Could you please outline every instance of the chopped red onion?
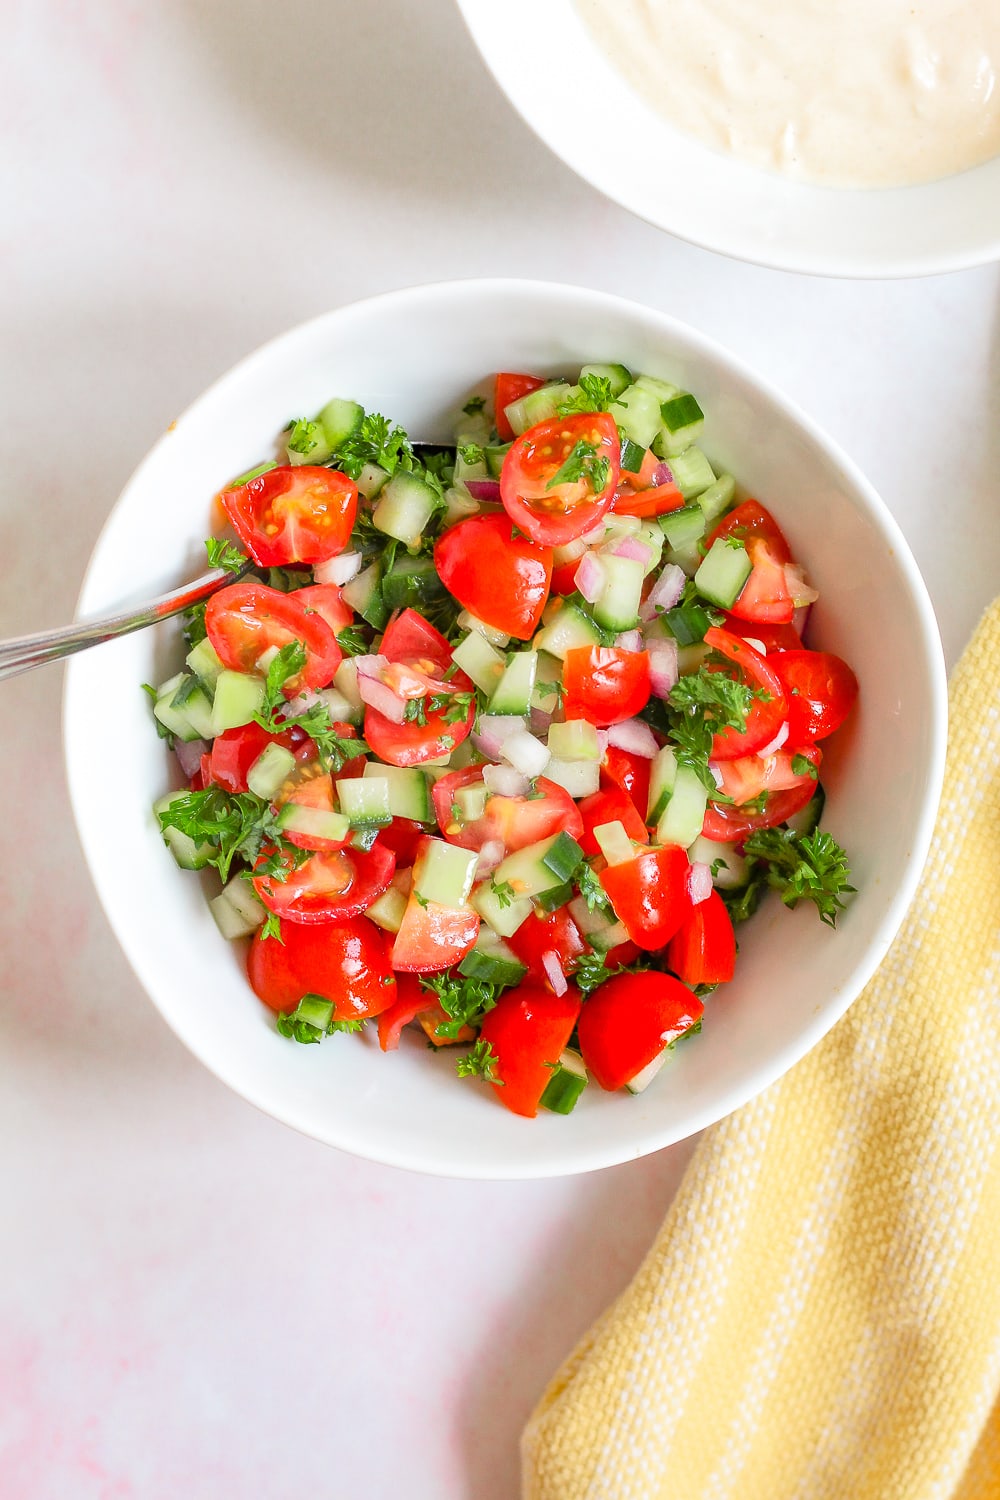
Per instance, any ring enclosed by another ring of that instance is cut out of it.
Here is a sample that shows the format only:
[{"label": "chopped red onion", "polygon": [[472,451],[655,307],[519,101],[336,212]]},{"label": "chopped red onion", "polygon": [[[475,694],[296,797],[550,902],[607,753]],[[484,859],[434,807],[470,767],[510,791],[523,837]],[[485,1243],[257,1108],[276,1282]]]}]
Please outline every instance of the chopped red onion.
[{"label": "chopped red onion", "polygon": [[483,781],[489,791],[505,797],[522,797],[526,795],[530,787],[529,779],[510,765],[487,764],[483,769]]},{"label": "chopped red onion", "polygon": [[673,608],[678,602],[683,592],[686,581],[686,576],[681,568],[675,564],[666,564],[647,597],[640,606],[640,618],[645,622],[651,621],[661,612]]},{"label": "chopped red onion", "polygon": [[659,462],[653,472],[652,481],[652,486],[657,487],[674,483],[674,477],[673,472],[670,467],[666,462]]},{"label": "chopped red onion", "polygon": [[644,569],[648,567],[653,555],[653,550],[649,545],[630,535],[626,535],[614,544],[613,555],[641,563]]},{"label": "chopped red onion", "polygon": [[755,754],[760,757],[765,757],[774,753],[784,745],[789,736],[789,724],[786,720],[781,725],[773,739],[766,745],[757,750]]},{"label": "chopped red onion", "polygon": [[696,861],[691,863],[688,878],[688,890],[692,904],[697,905],[707,899],[712,893],[713,885],[711,866],[706,863]]},{"label": "chopped red onion", "polygon": [[394,692],[377,678],[359,674],[358,679],[358,690],[363,701],[395,724],[401,724],[405,722],[406,701]]},{"label": "chopped red onion", "polygon": [[202,755],[209,751],[209,743],[202,739],[184,741],[177,739],[174,744],[178,763],[184,776],[190,778],[199,770]]},{"label": "chopped red onion", "polygon": [[537,736],[542,736],[546,735],[554,717],[551,713],[532,707],[530,711],[529,726],[531,732]]},{"label": "chopped red onion", "polygon": [[588,551],[582,556],[574,577],[575,586],[586,601],[593,604],[599,598],[606,581],[606,572],[597,555]]},{"label": "chopped red onion", "polygon": [[525,729],[524,717],[517,716],[482,715],[478,721],[477,728],[472,737],[475,747],[492,761],[498,759],[504,742],[512,734]]},{"label": "chopped red onion", "polygon": [[640,719],[629,719],[608,728],[608,744],[644,759],[652,759],[658,753],[659,747],[650,726]]},{"label": "chopped red onion", "polygon": [[548,747],[522,727],[506,738],[500,752],[504,760],[529,779],[542,773],[549,762],[550,754]]},{"label": "chopped red onion", "polygon": [[542,954],[541,961],[547,977],[555,995],[560,996],[566,993],[568,985],[558,954],[555,950],[548,950]]},{"label": "chopped red onion", "polygon": [[505,857],[505,846],[500,840],[486,840],[480,848],[475,875],[476,880],[482,879],[492,874]]},{"label": "chopped red onion", "polygon": [[678,649],[676,641],[666,640],[656,640],[648,643],[651,694],[664,700],[676,684],[679,676]]},{"label": "chopped red onion", "polygon": [[358,655],[353,658],[353,662],[359,677],[372,678],[381,678],[383,672],[388,663],[388,658],[380,655],[372,655]]},{"label": "chopped red onion", "polygon": [[642,651],[644,647],[641,632],[637,629],[620,633],[616,638],[615,643],[616,648],[632,652]]},{"label": "chopped red onion", "polygon": [[819,596],[817,591],[806,581],[802,568],[796,564],[791,563],[785,565],[785,579],[786,585],[792,597],[793,604],[796,609],[809,605],[817,600]]},{"label": "chopped red onion", "polygon": [[501,501],[500,485],[498,480],[492,479],[466,479],[462,481],[469,493],[476,501],[489,503]]},{"label": "chopped red onion", "polygon": [[347,583],[360,572],[363,561],[362,554],[355,552],[345,552],[316,565],[313,570],[315,581],[319,584],[330,584],[340,586]]}]

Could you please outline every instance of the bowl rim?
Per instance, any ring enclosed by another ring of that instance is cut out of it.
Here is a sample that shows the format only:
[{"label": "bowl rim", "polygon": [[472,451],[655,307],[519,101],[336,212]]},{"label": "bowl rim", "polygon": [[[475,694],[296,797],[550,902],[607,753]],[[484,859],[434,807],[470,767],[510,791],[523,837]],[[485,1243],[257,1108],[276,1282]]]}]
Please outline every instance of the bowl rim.
[{"label": "bowl rim", "polygon": [[475,1180],[529,1180],[597,1170],[645,1155],[687,1138],[722,1119],[766,1089],[806,1055],[839,1020],[868,983],[887,952],[913,899],[928,853],[941,793],[947,737],[947,680],[939,633],[927,589],[898,523],[865,476],[824,430],[771,382],[713,338],[672,315],[614,294],[574,284],[533,279],[492,277],[447,279],[402,287],[338,306],[271,338],[236,362],[196,397],[137,465],[105,518],[83,576],[74,619],[108,602],[90,599],[106,535],[120,507],[184,419],[232,380],[236,381],[281,348],[346,318],[447,293],[581,298],[592,306],[639,316],[660,340],[678,337],[714,360],[726,374],[745,380],[811,440],[835,466],[850,489],[853,504],[862,504],[894,553],[916,608],[928,696],[934,708],[922,799],[903,876],[877,924],[864,954],[808,1025],[776,1047],[768,1062],[722,1099],[694,1111],[683,1132],[670,1127],[650,1132],[628,1152],[616,1145],[552,1163],[528,1152],[517,1166],[489,1165],[472,1173],[468,1161],[427,1160],[403,1138],[391,1150],[368,1149],[344,1131],[320,1131],[294,1109],[277,1109],[241,1080],[230,1065],[206,1054],[195,1030],[161,1008],[147,969],[147,959],[117,916],[97,847],[91,845],[87,829],[85,785],[70,747],[85,705],[78,684],[81,663],[69,659],[63,689],[62,722],[63,750],[73,818],[87,866],[109,925],[141,986],[166,1023],[206,1069],[250,1104],[310,1137],[365,1159],[430,1175]]},{"label": "bowl rim", "polygon": [[[644,193],[632,190],[616,167],[614,158],[597,158],[589,147],[590,133],[578,130],[578,116],[556,111],[554,129],[545,118],[546,94],[521,77],[502,52],[512,25],[501,27],[494,9],[472,0],[456,0],[457,7],[488,71],[512,107],[547,149],[582,180],[645,222],[690,245],[759,267],[827,278],[890,280],[922,277],[970,269],[1000,260],[1000,223],[974,243],[937,248],[914,246],[911,236],[902,235],[890,255],[880,255],[862,246],[820,240],[806,249],[786,250],[781,238],[736,221],[731,233],[708,227],[696,204],[693,227],[674,213],[677,196],[666,192],[655,205]],[[660,144],[685,156],[695,150],[710,171],[724,171],[753,183],[754,197],[778,200],[796,189],[813,196],[813,202],[848,201],[869,206],[893,196],[901,203],[923,195],[930,218],[951,219],[944,195],[961,190],[963,179],[986,173],[1000,185],[1000,155],[960,173],[922,183],[859,189],[831,187],[784,177],[718,152],[657,116],[592,46],[582,46],[574,73],[598,61],[606,83],[609,70],[614,73],[616,105],[630,98],[637,120],[649,122],[663,135]],[[569,0],[557,0],[562,23],[570,16],[579,36],[588,42],[587,31]],[[940,200],[935,213],[931,198]]]}]

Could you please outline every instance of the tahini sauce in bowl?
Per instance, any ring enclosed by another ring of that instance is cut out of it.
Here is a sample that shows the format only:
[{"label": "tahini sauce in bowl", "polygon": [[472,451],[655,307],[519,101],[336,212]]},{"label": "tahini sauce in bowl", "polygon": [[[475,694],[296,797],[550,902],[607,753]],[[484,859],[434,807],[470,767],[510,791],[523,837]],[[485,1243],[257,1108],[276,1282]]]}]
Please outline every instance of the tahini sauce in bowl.
[{"label": "tahini sauce in bowl", "polygon": [[656,111],[681,130],[760,168],[824,186],[854,188],[912,185],[959,173],[1000,155],[1000,0],[573,0],[602,53]]}]

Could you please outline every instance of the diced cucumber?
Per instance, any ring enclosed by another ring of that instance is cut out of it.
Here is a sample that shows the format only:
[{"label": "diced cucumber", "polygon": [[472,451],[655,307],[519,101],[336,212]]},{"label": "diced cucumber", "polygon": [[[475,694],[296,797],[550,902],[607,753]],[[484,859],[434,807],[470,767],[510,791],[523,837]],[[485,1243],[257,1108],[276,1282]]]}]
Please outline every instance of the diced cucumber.
[{"label": "diced cucumber", "polygon": [[505,671],[505,658],[478,631],[472,630],[465,636],[452,651],[452,659],[480,690],[491,696]]},{"label": "diced cucumber", "polygon": [[321,464],[330,456],[331,446],[321,425],[318,421],[299,419],[294,424],[288,436],[286,447],[288,463],[293,466],[312,464]]},{"label": "diced cucumber", "polygon": [[579,1054],[566,1050],[561,1056],[542,1094],[540,1101],[541,1106],[553,1112],[565,1115],[571,1113],[588,1082],[587,1070]]},{"label": "diced cucumber", "polygon": [[372,522],[376,529],[408,546],[415,546],[419,543],[424,529],[437,507],[438,497],[434,489],[412,471],[397,471],[385,486],[372,513]]},{"label": "diced cucumber", "polygon": [[426,838],[414,869],[414,890],[421,899],[456,909],[467,907],[478,860],[478,852],[464,849],[436,838]]},{"label": "diced cucumber", "polygon": [[255,714],[263,708],[266,694],[264,678],[255,674],[223,670],[216,681],[214,698],[212,704],[208,737],[214,737],[231,728],[241,727],[251,722]]},{"label": "diced cucumber", "polygon": [[376,560],[342,587],[342,597],[363,619],[377,630],[383,629],[388,619],[389,612],[384,600],[381,587],[382,565]]},{"label": "diced cucumber", "polygon": [[207,842],[197,843],[188,835],[173,827],[162,828],[159,824],[159,814],[164,811],[175,801],[188,795],[185,789],[167,795],[157,800],[153,805],[153,810],[164,841],[171,852],[177,865],[182,869],[196,870],[205,867],[216,850]]},{"label": "diced cucumber", "polygon": [[664,533],[656,520],[642,522],[638,535],[638,540],[651,549],[651,555],[649,560],[644,566],[644,575],[648,577],[650,573],[659,568],[665,540]]},{"label": "diced cucumber", "polygon": [[567,882],[540,893],[534,900],[534,907],[536,914],[544,917],[568,903],[573,896],[575,888],[571,882]]},{"label": "diced cucumber", "polygon": [[583,896],[577,895],[568,904],[568,913],[589,943],[595,935],[612,926],[618,925],[610,904],[591,910]]},{"label": "diced cucumber", "polygon": [[360,778],[353,777],[341,779],[337,784],[337,792],[341,810],[353,828],[362,829],[386,827],[392,820],[388,777],[379,774],[381,767],[375,767],[373,776],[368,776],[367,772],[373,769],[370,765],[365,767],[365,775]]},{"label": "diced cucumber", "polygon": [[539,651],[535,686],[532,696],[531,706],[545,712],[553,713],[561,698],[562,675],[562,662],[546,651]]},{"label": "diced cucumber", "polygon": [[581,847],[564,830],[554,835],[525,847],[507,856],[494,873],[493,879],[496,885],[510,884],[516,898],[531,898],[567,882],[575,872],[583,858]]},{"label": "diced cucumber", "polygon": [[530,427],[558,416],[557,407],[567,396],[571,388],[567,382],[560,380],[542,386],[506,406],[505,413],[512,430],[518,436]]},{"label": "diced cucumber", "polygon": [[484,448],[480,444],[460,439],[457,445],[453,479],[455,484],[463,483],[466,479],[484,479],[489,477]]},{"label": "diced cucumber", "polygon": [[449,823],[447,831],[454,832],[470,823],[475,822],[484,816],[490,792],[483,781],[478,781],[466,786],[457,787],[454,792],[450,812],[454,818],[454,824]]},{"label": "diced cucumber", "polygon": [[707,488],[698,495],[697,503],[704,513],[707,529],[712,528],[732,504],[735,498],[735,480],[729,473],[723,473]]},{"label": "diced cucumber", "polygon": [[695,499],[716,482],[716,476],[705,454],[697,446],[691,446],[683,453],[671,458],[670,466],[674,479],[686,502]]},{"label": "diced cucumber", "polygon": [[538,652],[533,650],[515,652],[509,659],[490,699],[489,710],[490,714],[509,715],[526,715],[530,709],[538,662]]},{"label": "diced cucumber", "polygon": [[678,845],[686,849],[691,845],[701,832],[708,800],[708,791],[694,771],[685,765],[678,765],[672,791],[666,807],[658,821],[656,831],[657,842],[661,844]]},{"label": "diced cucumber", "polygon": [[594,826],[593,835],[608,864],[613,866],[630,862],[636,855],[636,851],[622,823],[618,820]]},{"label": "diced cucumber", "polygon": [[340,723],[359,724],[363,716],[363,711],[358,707],[343,693],[334,686],[318,690],[317,695],[325,706],[333,722]]},{"label": "diced cucumber", "polygon": [[502,647],[507,645],[510,639],[509,634],[495,628],[482,621],[468,611],[463,609],[459,614],[456,622],[459,627],[468,631],[480,634],[491,644],[496,647]]},{"label": "diced cucumber", "polygon": [[683,546],[666,548],[663,561],[679,566],[688,578],[693,577],[702,560],[702,553],[698,543],[693,543]]},{"label": "diced cucumber", "polygon": [[364,416],[364,408],[356,402],[340,398],[333,398],[323,407],[318,416],[318,422],[322,427],[331,450],[335,451],[359,432]]},{"label": "diced cucumber", "polygon": [[345,657],[338,667],[334,675],[333,682],[334,687],[358,713],[363,714],[364,704],[357,686],[357,668],[356,661],[351,657]]},{"label": "diced cucumber", "polygon": [[293,752],[284,746],[276,743],[269,743],[249,769],[247,776],[247,784],[250,791],[267,800],[271,800],[293,772],[297,763]]},{"label": "diced cucumber", "polygon": [[622,471],[639,474],[645,457],[646,450],[630,438],[625,438],[622,443],[620,465]]},{"label": "diced cucumber", "polygon": [[407,896],[396,887],[391,886],[366,908],[365,915],[383,930],[395,933],[399,931],[407,905]]},{"label": "diced cucumber", "polygon": [[641,386],[637,381],[623,391],[609,409],[611,415],[627,437],[644,449],[648,448],[661,426],[660,400],[655,392]]},{"label": "diced cucumber", "polygon": [[250,935],[262,925],[267,916],[266,908],[257,899],[249,883],[238,873],[231,878],[220,894],[210,900],[209,905],[213,917],[223,937],[232,940]]},{"label": "diced cucumber", "polygon": [[583,718],[564,722],[555,722],[550,726],[548,736],[548,747],[553,756],[566,761],[601,761],[602,753],[596,727]]},{"label": "diced cucumber", "polygon": [[749,865],[744,856],[738,852],[738,845],[708,839],[699,834],[688,850],[689,861],[707,864],[712,869],[714,885],[720,889],[736,889],[745,885],[749,877]]},{"label": "diced cucumber", "polygon": [[729,609],[737,599],[752,571],[752,564],[745,546],[734,538],[719,537],[712,545],[695,574],[695,586],[705,598],[725,609]]},{"label": "diced cucumber", "polygon": [[381,585],[385,606],[391,611],[399,609],[412,608],[425,615],[428,604],[444,597],[445,589],[430,556],[411,556],[404,554],[395,559],[391,571],[383,577]]},{"label": "diced cucumber", "polygon": [[[392,817],[402,817],[422,823],[432,823],[435,819],[429,779],[422,767],[398,767],[369,761],[364,768],[362,783],[373,781],[384,781],[387,787],[388,809]],[[345,786],[347,782],[341,781],[339,787]]]},{"label": "diced cucumber", "polygon": [[658,402],[662,404],[676,398],[680,393],[680,388],[670,382],[645,374],[639,374],[635,379],[634,383],[638,388],[648,391],[655,396]]},{"label": "diced cucumber", "polygon": [[358,492],[365,498],[370,500],[376,497],[381,491],[389,477],[388,471],[375,463],[365,463],[360,470],[357,480]]},{"label": "diced cucumber", "polygon": [[215,683],[223,669],[223,664],[207,636],[192,647],[187,656],[186,662],[191,671],[207,689],[214,690]]},{"label": "diced cucumber", "polygon": [[247,484],[252,480],[278,467],[277,461],[271,460],[262,463],[234,478],[230,482],[225,488],[230,489],[238,488]]},{"label": "diced cucumber", "polygon": [[659,517],[659,525],[669,546],[674,549],[693,547],[705,534],[707,524],[705,512],[699,501]]},{"label": "diced cucumber", "polygon": [[461,521],[479,513],[481,507],[479,502],[472,497],[463,483],[462,485],[448,487],[445,493],[445,505],[441,528],[447,529]]},{"label": "diced cucumber", "polygon": [[[177,738],[185,742],[201,738],[211,739],[211,706],[207,697],[198,685],[196,677],[180,673],[160,686],[153,710],[155,717]],[[191,718],[188,707],[192,697],[196,697],[195,708],[195,723]],[[179,705],[174,702],[179,697]]]},{"label": "diced cucumber", "polygon": [[461,974],[470,979],[482,980],[502,987],[516,985],[524,977],[528,967],[520,962],[505,942],[495,934],[488,925],[482,924],[474,947],[461,961],[458,967]]},{"label": "diced cucumber", "polygon": [[584,365],[581,369],[580,374],[581,381],[586,375],[608,380],[612,397],[618,397],[632,382],[632,375],[624,365],[615,363],[608,364],[596,363]]},{"label": "diced cucumber", "polygon": [[511,445],[507,443],[502,445],[486,446],[484,451],[488,473],[493,478],[499,478],[503,466],[503,462]]},{"label": "diced cucumber", "polygon": [[643,564],[634,559],[603,553],[600,558],[605,580],[593,605],[595,623],[606,629],[622,631],[634,628],[638,622],[638,612],[645,574]]},{"label": "diced cucumber", "polygon": [[470,898],[472,906],[495,933],[502,937],[511,937],[532,913],[532,901],[524,897],[503,899],[497,896],[490,880],[485,880],[475,887]]},{"label": "diced cucumber", "polygon": [[651,766],[646,823],[657,824],[664,811],[672,794],[677,772],[676,754],[670,746],[663,746],[651,762]]},{"label": "diced cucumber", "polygon": [[569,760],[551,757],[544,771],[545,778],[560,786],[575,800],[595,794],[600,789],[600,761]]},{"label": "diced cucumber", "polygon": [[325,839],[341,843],[348,838],[351,828],[350,821],[345,815],[321,808],[301,805],[290,801],[284,804],[276,820],[278,827],[284,831],[296,833],[314,839]]},{"label": "diced cucumber", "polygon": [[636,1095],[644,1091],[658,1074],[671,1054],[665,1045],[663,1050],[659,1053],[632,1078],[625,1086],[629,1093]]},{"label": "diced cucumber", "polygon": [[570,649],[603,644],[602,630],[571,600],[562,600],[558,610],[554,611],[549,620],[535,636],[533,644],[538,651],[545,651],[562,660]]},{"label": "diced cucumber", "polygon": [[695,397],[689,393],[681,392],[661,404],[662,426],[652,446],[659,457],[670,459],[684,452],[699,436],[704,426],[704,415]]},{"label": "diced cucumber", "polygon": [[703,640],[678,646],[678,672],[680,676],[690,675],[697,672],[710,654],[711,649]]}]

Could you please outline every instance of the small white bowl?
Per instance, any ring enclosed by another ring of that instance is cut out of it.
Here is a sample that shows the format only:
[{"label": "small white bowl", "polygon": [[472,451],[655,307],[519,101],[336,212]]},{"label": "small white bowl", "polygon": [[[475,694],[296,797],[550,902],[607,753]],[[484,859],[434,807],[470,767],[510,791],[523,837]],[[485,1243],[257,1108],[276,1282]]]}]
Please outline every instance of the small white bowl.
[{"label": "small white bowl", "polygon": [[68,668],[64,739],[72,801],[86,857],[110,921],[141,983],[182,1040],[220,1078],[259,1108],[325,1142],[379,1161],[435,1173],[480,1178],[529,1178],[596,1169],[664,1147],[719,1119],[776,1079],[822,1037],[860,991],[886,952],[913,894],[929,841],[942,775],[946,712],[945,679],[934,618],[922,581],[898,528],[864,478],[814,425],[742,364],[700,334],[660,313],[594,291],[530,281],[467,281],[399,291],[335,311],[282,336],[238,365],[174,423],[130,480],[99,538],[80,597],[81,616],[149,598],[192,577],[203,567],[202,539],[213,530],[212,498],[223,482],[268,455],[288,417],[317,410],[332,394],[349,395],[401,421],[413,436],[444,436],[458,397],[494,370],[573,371],[585,360],[617,360],[693,389],[708,414],[705,448],[773,509],[820,591],[810,638],[852,662],[861,683],[860,708],[824,760],[828,827],[850,852],[858,893],[834,933],[810,909],[789,912],[773,897],[742,930],[737,979],[709,1000],[704,1032],[682,1048],[650,1090],[636,1098],[590,1088],[571,1117],[515,1118],[479,1083],[455,1079],[453,1054],[431,1052],[408,1032],[399,1053],[381,1055],[373,1038],[338,1037],[311,1048],[286,1042],[246,984],[241,951],[216,932],[200,878],[178,871],[158,835],[150,805],[169,785],[171,758],[157,738],[141,683],[163,681],[181,660],[180,624],[171,621],[75,657]]},{"label": "small white bowl", "polygon": [[671,126],[647,105],[602,55],[570,0],[507,0],[501,7],[478,0],[456,0],[489,69],[525,121],[567,165],[609,197],[651,223],[696,245],[772,268],[839,277],[894,278],[958,270],[1000,258],[1000,157],[962,174],[907,188],[852,190],[817,187],[767,173],[715,151]]}]

